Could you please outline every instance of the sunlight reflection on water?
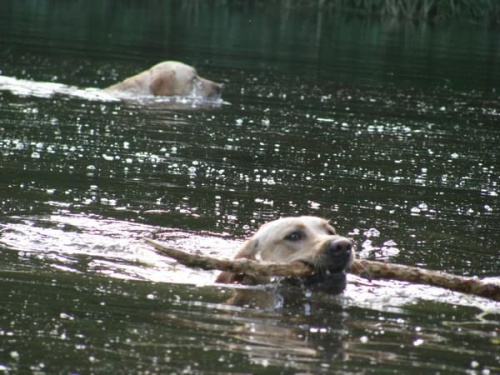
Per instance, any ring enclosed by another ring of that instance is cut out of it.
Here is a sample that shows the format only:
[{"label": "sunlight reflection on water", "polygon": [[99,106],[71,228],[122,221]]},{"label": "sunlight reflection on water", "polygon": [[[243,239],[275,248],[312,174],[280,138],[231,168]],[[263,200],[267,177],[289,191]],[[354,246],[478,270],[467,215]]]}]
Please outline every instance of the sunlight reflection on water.
[{"label": "sunlight reflection on water", "polygon": [[0,243],[10,249],[17,250],[22,258],[28,260],[33,257],[47,262],[46,266],[58,268],[73,272],[105,274],[114,278],[145,280],[160,282],[186,283],[200,285],[212,284],[216,273],[190,269],[180,266],[176,266],[176,262],[160,255],[142,241],[142,237],[154,235],[161,237],[166,244],[190,251],[205,252],[217,257],[229,257],[241,242],[218,236],[190,233],[167,229],[159,231],[157,227],[123,221],[107,220],[78,215],[64,216],[53,216],[28,219],[20,219],[3,227]]},{"label": "sunlight reflection on water", "polygon": [[[213,285],[217,272],[199,270],[177,265],[175,261],[160,255],[142,241],[142,237],[153,235],[167,245],[191,252],[197,252],[219,258],[230,258],[241,245],[241,241],[220,234],[183,232],[172,228],[160,228],[148,225],[79,215],[61,216],[53,216],[27,219],[19,219],[3,226],[0,244],[6,248],[18,251],[21,262],[29,262],[35,259],[46,267],[83,274],[99,274],[119,279],[144,280],[154,282],[199,285]],[[396,281],[369,281],[350,274],[348,288],[341,298],[354,305],[372,308],[378,310],[397,311],[400,307],[410,305],[422,299],[429,300],[439,300],[454,305],[475,306],[486,311],[495,311],[496,303],[477,297],[467,296],[437,288],[409,284]],[[392,240],[385,241],[381,246],[373,246],[370,239],[376,238],[381,235],[374,227],[364,233],[365,239],[361,246],[360,256],[386,260],[398,254],[399,250]]]}]

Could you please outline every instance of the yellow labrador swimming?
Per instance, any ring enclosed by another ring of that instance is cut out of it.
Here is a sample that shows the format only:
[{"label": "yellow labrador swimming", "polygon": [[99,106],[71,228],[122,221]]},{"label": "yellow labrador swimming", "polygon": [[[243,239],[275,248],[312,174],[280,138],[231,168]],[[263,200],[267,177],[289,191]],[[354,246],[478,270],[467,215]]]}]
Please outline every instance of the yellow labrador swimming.
[{"label": "yellow labrador swimming", "polygon": [[[315,270],[315,274],[302,280],[307,285],[322,285],[321,289],[327,289],[333,292],[341,292],[345,287],[345,271],[351,264],[354,258],[354,251],[352,242],[347,238],[337,235],[335,229],[324,219],[312,216],[303,216],[299,217],[286,217],[265,224],[246,242],[234,257],[273,262],[288,263],[302,262],[312,266]],[[247,275],[239,275],[228,272],[223,272],[217,277],[216,282],[225,283],[241,283],[245,284],[266,283],[271,279],[263,277],[258,280]]]},{"label": "yellow labrador swimming", "polygon": [[126,79],[105,89],[107,93],[118,95],[124,94],[128,95],[143,96],[149,95],[158,96],[193,96],[212,100],[219,99],[222,93],[223,85],[214,82],[199,76],[194,68],[181,62],[173,61],[165,61],[153,66],[147,70]]}]

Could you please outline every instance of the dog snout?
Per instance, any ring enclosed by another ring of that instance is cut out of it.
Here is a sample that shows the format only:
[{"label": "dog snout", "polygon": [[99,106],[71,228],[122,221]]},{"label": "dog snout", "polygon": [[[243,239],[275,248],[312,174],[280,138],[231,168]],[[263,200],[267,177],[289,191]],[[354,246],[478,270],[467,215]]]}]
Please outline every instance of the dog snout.
[{"label": "dog snout", "polygon": [[329,242],[325,250],[326,256],[328,260],[328,266],[333,270],[342,270],[348,267],[352,261],[353,255],[353,243],[347,238],[342,237],[333,240]]},{"label": "dog snout", "polygon": [[218,99],[221,97],[224,86],[223,84],[216,83],[211,81],[207,81],[206,84],[206,93],[207,93],[206,97],[210,99]]},{"label": "dog snout", "polygon": [[345,238],[340,238],[330,242],[329,247],[329,251],[335,254],[345,254],[350,255],[350,254],[352,250],[352,243],[349,239]]},{"label": "dog snout", "polygon": [[213,98],[217,98],[217,99],[221,97],[224,88],[224,84],[214,83],[212,87],[213,88],[211,96]]}]

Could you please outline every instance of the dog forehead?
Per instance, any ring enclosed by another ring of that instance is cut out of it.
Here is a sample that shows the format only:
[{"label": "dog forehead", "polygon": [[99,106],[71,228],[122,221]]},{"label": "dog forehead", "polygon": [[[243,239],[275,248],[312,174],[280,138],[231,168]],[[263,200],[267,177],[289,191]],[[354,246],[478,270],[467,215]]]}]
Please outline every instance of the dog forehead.
[{"label": "dog forehead", "polygon": [[281,218],[277,220],[269,222],[263,225],[256,234],[264,236],[279,236],[286,232],[303,229],[303,230],[307,230],[324,232],[329,225],[327,220],[318,217],[312,216],[303,216],[299,217],[287,217]]}]

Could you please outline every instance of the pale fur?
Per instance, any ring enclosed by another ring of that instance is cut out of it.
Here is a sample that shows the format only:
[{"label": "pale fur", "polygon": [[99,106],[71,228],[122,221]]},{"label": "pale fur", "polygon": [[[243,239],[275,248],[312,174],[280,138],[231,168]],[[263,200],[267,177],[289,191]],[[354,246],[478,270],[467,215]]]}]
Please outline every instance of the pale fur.
[{"label": "pale fur", "polygon": [[165,61],[155,65],[149,69],[126,79],[105,89],[106,93],[122,95],[123,94],[131,96],[145,96],[149,95],[158,96],[194,96],[207,99],[218,99],[222,91],[222,85],[199,76],[195,68],[181,62],[173,61]]},{"label": "pale fur", "polygon": [[[318,217],[310,216],[302,216],[300,217],[288,217],[279,219],[265,224],[246,242],[235,256],[235,258],[244,258],[262,261],[285,263],[304,262],[312,265],[321,269],[325,250],[329,243],[338,240],[350,241],[336,234],[335,229],[331,226],[327,220]],[[247,283],[253,282],[247,277],[227,272],[222,272],[215,281],[225,283],[232,283],[236,282]],[[297,241],[290,241],[287,237],[294,232],[300,232],[304,238]],[[350,249],[350,261],[346,264],[346,268],[351,264],[354,256],[354,251]],[[261,279],[259,282],[266,281]]]}]

